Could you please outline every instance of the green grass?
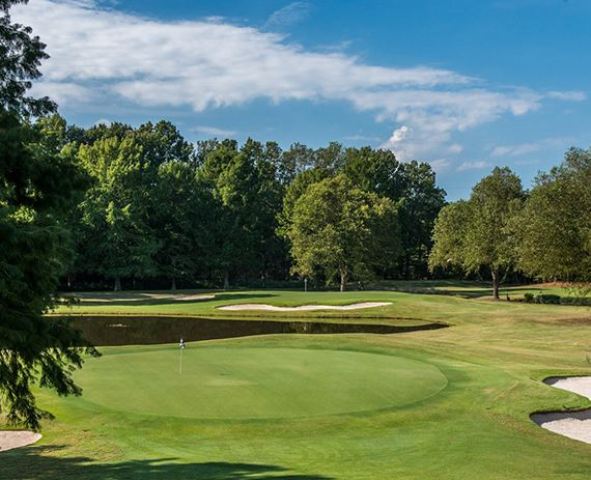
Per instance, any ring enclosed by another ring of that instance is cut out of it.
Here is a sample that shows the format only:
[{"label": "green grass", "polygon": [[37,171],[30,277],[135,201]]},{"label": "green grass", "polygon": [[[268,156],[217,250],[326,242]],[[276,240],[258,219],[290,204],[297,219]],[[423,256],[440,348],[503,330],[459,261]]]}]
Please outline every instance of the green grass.
[{"label": "green grass", "polygon": [[[479,289],[462,283],[448,285],[445,292],[414,293],[390,291],[327,293],[267,291],[226,293],[224,298],[199,302],[164,301],[156,304],[80,305],[76,312],[221,316],[218,305],[232,303],[269,303],[277,305],[312,303],[346,304],[361,301],[391,301],[388,307],[350,312],[298,312],[298,318],[322,317],[326,321],[353,321],[354,317],[387,323],[407,319],[448,322],[452,328],[398,335],[276,335],[191,344],[183,354],[183,376],[178,373],[178,350],[171,346],[104,348],[104,358],[91,361],[77,377],[87,390],[81,399],[60,399],[45,391],[40,394],[41,405],[55,414],[57,420],[45,422],[43,439],[37,446],[0,454],[0,478],[29,480],[98,479],[158,480],[335,479],[569,479],[588,479],[591,468],[591,446],[542,430],[528,418],[533,411],[589,407],[588,400],[541,384],[543,377],[556,374],[591,374],[591,308],[489,301],[487,295],[457,294],[453,290]],[[250,317],[269,316],[268,312],[249,313]],[[407,289],[417,292],[417,285],[406,285]]]},{"label": "green grass", "polygon": [[415,403],[436,394],[446,386],[448,380],[435,366],[414,360],[390,355],[347,350],[284,348],[251,348],[192,344],[181,354],[176,344],[141,349],[133,348],[107,349],[104,358],[90,361],[77,379],[87,392],[83,400],[94,406],[122,412],[195,419],[274,419],[332,415],[393,408]]}]

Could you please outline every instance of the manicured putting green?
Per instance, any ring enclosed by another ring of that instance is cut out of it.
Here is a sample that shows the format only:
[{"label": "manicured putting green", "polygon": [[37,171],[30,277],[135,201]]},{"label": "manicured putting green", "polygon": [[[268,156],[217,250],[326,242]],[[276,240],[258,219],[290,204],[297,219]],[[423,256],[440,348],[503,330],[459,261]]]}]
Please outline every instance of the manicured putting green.
[{"label": "manicured putting green", "polygon": [[102,358],[89,361],[77,377],[84,390],[83,401],[94,403],[108,409],[143,414],[204,419],[243,419],[292,418],[360,412],[404,406],[433,396],[446,386],[448,380],[436,367],[426,363],[391,355],[339,350],[282,348],[209,347],[192,344],[182,352],[182,375],[179,371],[180,350],[174,346],[161,346],[157,348],[128,347],[108,350]]}]

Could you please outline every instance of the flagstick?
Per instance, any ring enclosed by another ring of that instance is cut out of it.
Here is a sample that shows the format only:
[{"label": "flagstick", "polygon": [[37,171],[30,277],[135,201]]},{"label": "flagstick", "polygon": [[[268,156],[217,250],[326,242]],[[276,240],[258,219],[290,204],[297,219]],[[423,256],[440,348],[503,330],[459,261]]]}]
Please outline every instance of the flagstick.
[{"label": "flagstick", "polygon": [[179,366],[179,375],[182,375],[182,364],[183,352],[183,348],[180,348]]}]

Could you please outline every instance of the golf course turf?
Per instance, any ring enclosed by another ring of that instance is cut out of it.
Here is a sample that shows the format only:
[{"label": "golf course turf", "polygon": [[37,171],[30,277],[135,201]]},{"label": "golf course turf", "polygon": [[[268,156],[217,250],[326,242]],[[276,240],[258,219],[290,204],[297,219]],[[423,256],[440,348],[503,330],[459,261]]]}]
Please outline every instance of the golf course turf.
[{"label": "golf course turf", "polygon": [[123,412],[198,419],[274,419],[343,414],[399,407],[423,400],[436,394],[446,386],[448,380],[436,367],[419,361],[388,355],[346,350],[284,348],[253,348],[222,346],[201,346],[193,344],[181,353],[176,345],[163,346],[135,352],[130,348],[112,349],[102,359],[90,361],[79,376],[79,381],[88,393],[84,399],[99,406]]},{"label": "golf course turf", "polygon": [[[43,438],[38,444],[0,454],[0,478],[13,479],[247,480],[394,479],[588,479],[591,471],[591,445],[571,440],[538,427],[529,417],[534,412],[590,407],[588,399],[544,385],[542,379],[552,375],[588,375],[591,371],[591,309],[585,307],[536,305],[512,301],[492,302],[483,286],[461,284],[429,287],[429,292],[413,291],[312,292],[268,291],[219,293],[214,299],[186,302],[166,300],[94,302],[90,295],[75,307],[61,307],[60,314],[190,315],[211,318],[262,319],[391,324],[446,322],[451,328],[387,335],[379,334],[269,335],[190,343],[182,354],[182,375],[179,371],[181,353],[176,345],[149,345],[100,348],[104,357],[90,360],[75,377],[85,390],[81,398],[59,398],[47,391],[39,391],[40,405],[57,417],[44,423]],[[266,312],[220,312],[219,305],[238,303],[261,303],[289,306],[313,303],[341,305],[362,302],[393,302],[385,307],[355,311],[300,312],[281,314]],[[511,289],[511,298],[516,298],[529,288]]]}]

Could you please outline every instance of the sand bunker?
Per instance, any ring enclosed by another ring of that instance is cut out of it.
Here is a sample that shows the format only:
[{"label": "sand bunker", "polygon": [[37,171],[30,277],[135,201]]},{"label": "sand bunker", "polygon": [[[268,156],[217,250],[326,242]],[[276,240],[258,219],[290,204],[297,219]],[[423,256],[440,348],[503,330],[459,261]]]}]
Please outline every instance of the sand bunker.
[{"label": "sand bunker", "polygon": [[71,296],[78,297],[82,303],[89,302],[96,303],[129,302],[162,301],[166,300],[181,302],[199,301],[206,300],[211,300],[215,298],[215,294],[203,293],[159,293],[153,292],[131,293],[124,292],[120,294],[106,293],[98,292],[100,293],[78,293],[74,295],[64,295],[64,298],[68,298]]},{"label": "sand bunker", "polygon": [[294,307],[282,307],[265,304],[243,304],[218,307],[220,310],[239,311],[251,310],[284,312],[301,311],[334,310],[344,311],[386,306],[391,304],[391,302],[364,302],[344,306],[324,305],[305,305]]},{"label": "sand bunker", "polygon": [[0,452],[30,445],[38,441],[42,437],[41,434],[29,431],[0,431]]},{"label": "sand bunker", "polygon": [[[578,412],[564,412],[542,413],[532,415],[532,420],[540,426],[548,430],[576,440],[591,444],[591,409]],[[576,393],[591,399],[591,376],[589,377],[569,377],[565,378],[557,377],[552,377],[545,380],[544,383],[560,389]]]}]

